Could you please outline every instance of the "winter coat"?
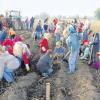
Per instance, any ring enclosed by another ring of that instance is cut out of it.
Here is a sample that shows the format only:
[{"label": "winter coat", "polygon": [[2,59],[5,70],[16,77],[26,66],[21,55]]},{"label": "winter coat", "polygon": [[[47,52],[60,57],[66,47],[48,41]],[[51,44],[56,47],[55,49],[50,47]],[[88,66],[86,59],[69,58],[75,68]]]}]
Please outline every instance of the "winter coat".
[{"label": "winter coat", "polygon": [[48,69],[51,68],[52,63],[52,59],[50,58],[48,54],[44,54],[46,55],[41,56],[37,64],[37,71],[38,69],[41,73],[45,73],[48,72]]},{"label": "winter coat", "polygon": [[76,50],[80,48],[80,43],[79,38],[77,34],[78,33],[70,33],[69,37],[66,39],[66,44],[67,42],[68,47],[70,47],[71,51],[74,52]]},{"label": "winter coat", "polygon": [[56,54],[61,55],[59,54],[64,55],[65,51],[65,48],[63,47],[59,47],[61,48],[55,48],[54,50],[54,54]]},{"label": "winter coat", "polygon": [[[49,48],[48,40],[45,38],[41,38],[40,43],[40,49],[41,53],[46,53]],[[43,50],[43,46],[45,49],[46,50]]]},{"label": "winter coat", "polygon": [[15,56],[23,60],[25,65],[28,64],[29,64],[29,56],[31,55],[30,51],[27,46],[28,45],[21,43],[23,42],[16,42],[13,48],[13,52],[14,56]]},{"label": "winter coat", "polygon": [[4,72],[4,68],[5,66],[10,70],[12,71],[18,69],[20,65],[20,63],[18,59],[12,55],[8,54],[10,53],[4,52],[6,53],[2,53],[0,56],[0,79],[2,79]]}]

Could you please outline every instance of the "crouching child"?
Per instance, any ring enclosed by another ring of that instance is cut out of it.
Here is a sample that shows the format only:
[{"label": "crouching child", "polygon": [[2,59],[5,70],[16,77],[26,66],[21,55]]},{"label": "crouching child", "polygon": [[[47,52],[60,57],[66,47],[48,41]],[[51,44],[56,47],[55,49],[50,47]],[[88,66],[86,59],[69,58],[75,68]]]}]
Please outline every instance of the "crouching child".
[{"label": "crouching child", "polygon": [[0,82],[3,78],[9,83],[10,83],[14,82],[13,73],[14,71],[20,67],[20,63],[18,59],[12,55],[10,54],[6,51],[7,52],[3,51],[3,50],[1,46],[0,47]]},{"label": "crouching child", "polygon": [[31,55],[31,53],[27,45],[21,42],[16,42],[13,48],[13,52],[14,56],[15,56],[22,62],[24,62],[23,66],[24,64],[25,66],[27,71],[31,70],[30,69],[29,63],[29,59]]},{"label": "crouching child", "polygon": [[51,54],[52,56],[52,51],[50,50],[48,50],[45,54],[41,56],[37,64],[37,69],[43,77],[47,77],[51,75],[53,71],[53,67],[52,69],[53,66],[52,65],[53,61],[52,58]]},{"label": "crouching child", "polygon": [[84,46],[83,53],[82,57],[79,59],[86,60],[87,60],[89,56],[89,50],[90,46],[89,45],[89,41],[88,40],[84,40],[83,43]]},{"label": "crouching child", "polygon": [[58,41],[57,43],[56,41],[56,46],[54,50],[54,58],[59,58],[57,59],[61,58],[61,60],[64,56],[65,52],[65,47],[62,46],[60,41]]}]

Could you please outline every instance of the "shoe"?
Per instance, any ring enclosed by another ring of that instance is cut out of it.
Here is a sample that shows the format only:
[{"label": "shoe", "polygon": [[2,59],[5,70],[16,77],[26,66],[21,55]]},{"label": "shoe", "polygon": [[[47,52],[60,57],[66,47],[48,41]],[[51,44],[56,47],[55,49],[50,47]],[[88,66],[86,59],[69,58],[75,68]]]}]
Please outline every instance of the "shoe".
[{"label": "shoe", "polygon": [[68,71],[67,74],[74,74],[75,72]]},{"label": "shoe", "polygon": [[43,78],[48,78],[49,77],[47,73],[42,73]]}]

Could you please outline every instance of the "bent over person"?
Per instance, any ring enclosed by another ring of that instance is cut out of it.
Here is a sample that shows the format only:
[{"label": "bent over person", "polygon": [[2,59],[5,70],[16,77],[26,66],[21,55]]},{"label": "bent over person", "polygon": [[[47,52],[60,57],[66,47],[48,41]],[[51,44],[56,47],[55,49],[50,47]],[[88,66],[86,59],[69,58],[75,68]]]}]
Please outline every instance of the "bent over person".
[{"label": "bent over person", "polygon": [[41,76],[48,77],[50,74],[51,76],[52,71],[53,73],[52,64],[51,51],[52,50],[49,50],[45,53],[47,54],[42,55],[39,60],[37,64],[37,70],[43,75]]},{"label": "bent over person", "polygon": [[9,83],[14,82],[13,73],[13,71],[19,68],[20,66],[20,61],[15,57],[7,52],[6,50],[6,53],[0,45],[0,82],[4,76],[4,79]]}]

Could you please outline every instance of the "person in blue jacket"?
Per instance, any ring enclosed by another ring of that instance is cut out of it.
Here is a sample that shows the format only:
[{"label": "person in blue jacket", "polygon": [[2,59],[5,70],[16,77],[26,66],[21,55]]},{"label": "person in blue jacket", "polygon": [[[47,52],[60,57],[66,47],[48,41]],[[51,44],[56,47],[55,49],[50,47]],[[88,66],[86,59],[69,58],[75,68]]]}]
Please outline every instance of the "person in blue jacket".
[{"label": "person in blue jacket", "polygon": [[48,32],[48,16],[44,21],[43,29],[44,33]]},{"label": "person in blue jacket", "polygon": [[1,33],[0,34],[0,44],[4,43],[3,42],[6,38],[8,34],[7,35],[7,30],[3,29]]},{"label": "person in blue jacket", "polygon": [[69,47],[71,52],[69,58],[69,72],[67,73],[71,73],[71,74],[75,72],[77,59],[79,54],[80,44],[80,42],[78,34],[73,26],[70,26],[69,31],[69,35],[67,39],[66,38],[66,42],[68,46]]},{"label": "person in blue jacket", "polygon": [[88,40],[88,29],[85,29],[83,33],[83,41],[86,40]]},{"label": "person in blue jacket", "polygon": [[35,36],[37,40],[40,40],[42,36],[42,32],[41,21],[39,20],[38,24],[35,31]]},{"label": "person in blue jacket", "polygon": [[93,45],[93,49],[92,58],[92,63],[95,63],[96,61],[96,53],[99,52],[100,46],[100,40],[99,33],[96,33],[94,37],[94,41],[90,44]]}]

